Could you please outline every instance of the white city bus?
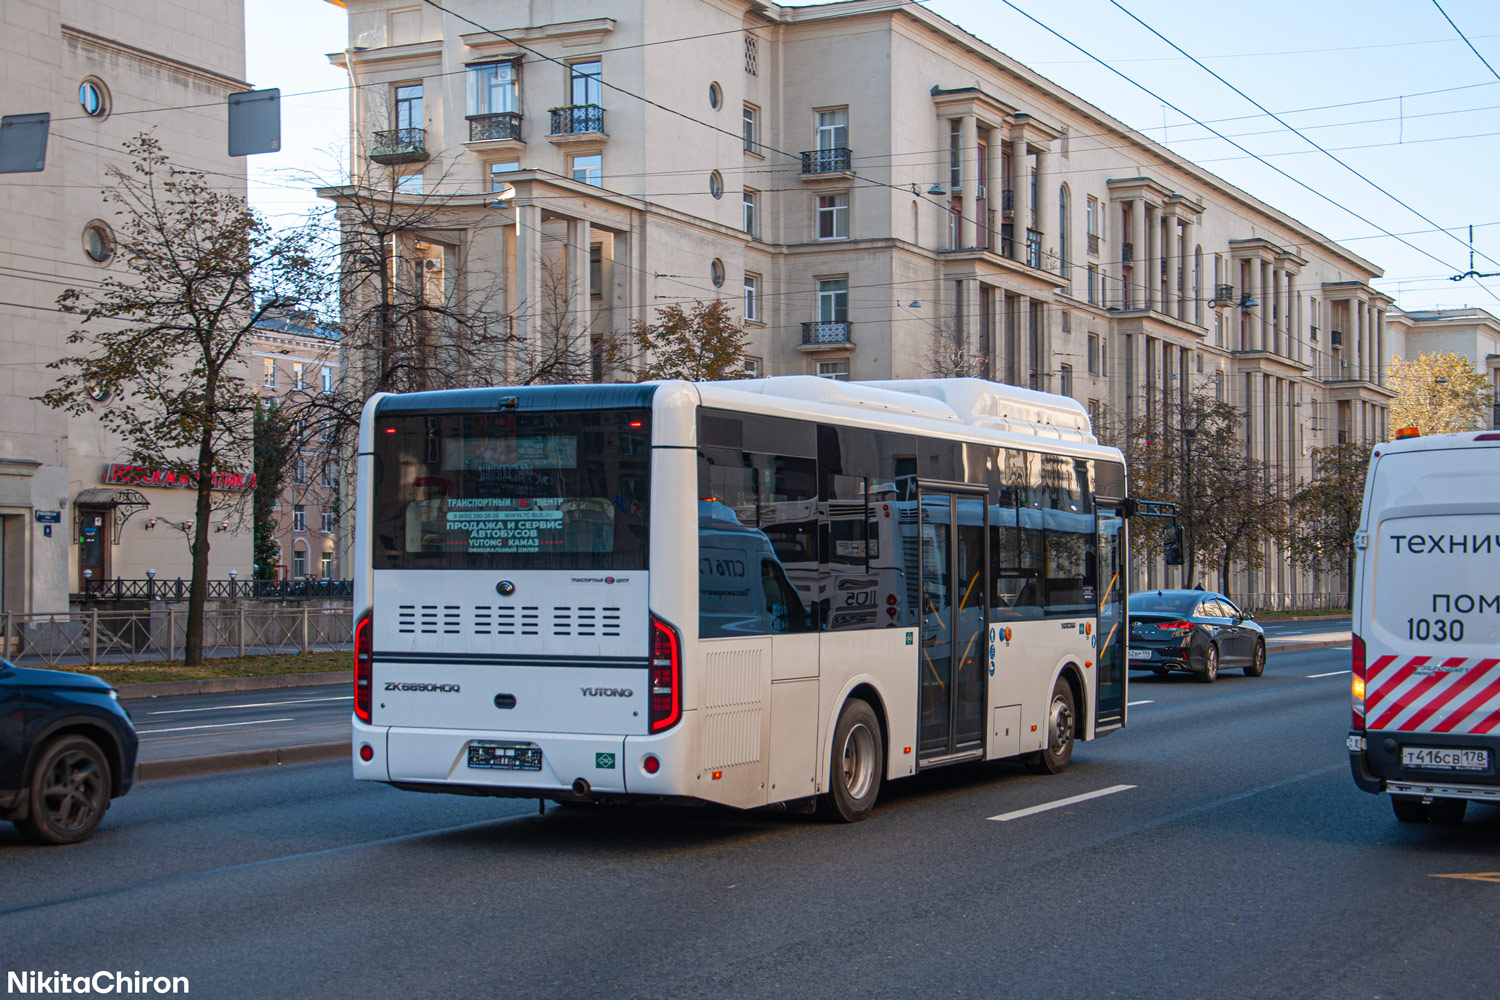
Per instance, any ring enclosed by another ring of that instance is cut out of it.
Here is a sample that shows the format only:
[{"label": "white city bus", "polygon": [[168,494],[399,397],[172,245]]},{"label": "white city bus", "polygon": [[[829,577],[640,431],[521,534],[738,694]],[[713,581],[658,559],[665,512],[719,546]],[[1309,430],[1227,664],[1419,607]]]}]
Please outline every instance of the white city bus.
[{"label": "white city bus", "polygon": [[869,814],[882,782],[960,761],[1022,757],[1040,773],[1062,770],[1075,744],[1124,726],[1125,472],[1120,452],[1097,444],[1083,409],[1072,399],[970,379],[848,383],[794,376],[731,382],[497,388],[378,396],[367,402],[361,427],[357,508],[354,776],[415,790],[576,801],[689,799],[752,808],[785,801],[852,822]]}]

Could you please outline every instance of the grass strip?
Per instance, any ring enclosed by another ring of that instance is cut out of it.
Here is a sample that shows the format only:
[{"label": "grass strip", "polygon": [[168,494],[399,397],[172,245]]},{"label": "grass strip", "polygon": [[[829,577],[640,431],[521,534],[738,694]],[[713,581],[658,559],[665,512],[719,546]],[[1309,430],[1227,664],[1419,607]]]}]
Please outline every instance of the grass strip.
[{"label": "grass strip", "polygon": [[107,664],[60,666],[53,669],[94,675],[113,685],[161,681],[194,680],[278,675],[283,674],[344,671],[353,669],[352,651],[315,651],[306,653],[267,654],[232,657],[206,658],[202,666],[188,667],[180,660],[151,661],[128,664]]}]

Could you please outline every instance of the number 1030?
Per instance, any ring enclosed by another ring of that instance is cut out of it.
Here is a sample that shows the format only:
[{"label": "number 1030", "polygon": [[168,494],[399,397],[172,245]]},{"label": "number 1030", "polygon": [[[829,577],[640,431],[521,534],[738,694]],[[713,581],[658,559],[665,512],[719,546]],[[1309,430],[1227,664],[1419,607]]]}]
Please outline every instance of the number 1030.
[{"label": "number 1030", "polygon": [[1461,642],[1464,634],[1464,622],[1459,619],[1446,620],[1440,619],[1408,618],[1408,639]]}]

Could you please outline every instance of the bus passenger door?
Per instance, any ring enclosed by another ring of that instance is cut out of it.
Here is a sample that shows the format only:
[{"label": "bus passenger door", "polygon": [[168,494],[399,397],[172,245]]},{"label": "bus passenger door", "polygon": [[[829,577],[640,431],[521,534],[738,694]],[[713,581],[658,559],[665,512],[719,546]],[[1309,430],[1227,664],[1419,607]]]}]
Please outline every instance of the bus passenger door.
[{"label": "bus passenger door", "polygon": [[1101,503],[1096,508],[1098,606],[1095,735],[1121,727],[1125,724],[1127,671],[1125,667],[1127,631],[1125,627],[1126,578],[1125,565],[1125,523],[1117,507]]},{"label": "bus passenger door", "polygon": [[919,661],[919,766],[983,753],[986,661],[986,571],[987,509],[984,494],[968,495],[924,489],[920,498],[921,604],[921,647]]}]

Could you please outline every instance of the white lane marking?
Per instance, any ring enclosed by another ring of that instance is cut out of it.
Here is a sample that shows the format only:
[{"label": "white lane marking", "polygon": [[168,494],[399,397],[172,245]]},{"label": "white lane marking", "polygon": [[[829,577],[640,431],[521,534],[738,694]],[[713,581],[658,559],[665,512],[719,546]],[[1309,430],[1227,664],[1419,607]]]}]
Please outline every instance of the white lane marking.
[{"label": "white lane marking", "polygon": [[987,820],[1005,822],[1100,797],[1132,789],[1138,786],[1121,784],[1039,805],[991,817]]},{"label": "white lane marking", "polygon": [[254,720],[250,721],[182,727],[152,730],[140,730],[140,735],[150,735],[188,731],[276,723],[282,722],[297,721],[292,718],[280,718],[278,719]]},{"label": "white lane marking", "polygon": [[1127,707],[1133,707],[1142,705],[1146,705],[1154,703],[1154,700],[1141,700],[1139,701],[1132,701],[1127,703]]},{"label": "white lane marking", "polygon": [[285,705],[305,704],[336,701],[352,701],[352,695],[345,696],[298,699],[260,703],[253,703],[172,710],[161,710],[145,713],[151,715],[172,715],[198,712],[265,707],[274,707]]},{"label": "white lane marking", "polygon": [[1352,673],[1352,669],[1311,675],[1307,675],[1307,679],[1315,679],[1350,674]]}]

